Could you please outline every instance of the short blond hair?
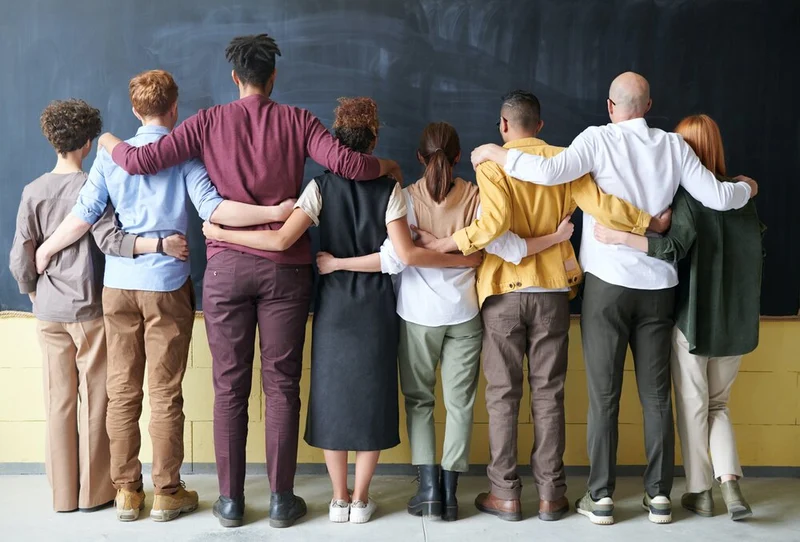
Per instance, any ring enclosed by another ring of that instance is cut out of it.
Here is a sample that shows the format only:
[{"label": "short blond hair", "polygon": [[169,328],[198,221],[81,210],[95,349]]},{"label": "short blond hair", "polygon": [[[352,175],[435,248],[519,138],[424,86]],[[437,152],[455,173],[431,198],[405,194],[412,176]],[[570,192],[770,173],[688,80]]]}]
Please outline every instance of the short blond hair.
[{"label": "short blond hair", "polygon": [[138,114],[144,117],[157,117],[165,115],[178,100],[178,87],[171,74],[163,70],[150,70],[139,74],[132,78],[129,84],[129,92],[131,103]]}]

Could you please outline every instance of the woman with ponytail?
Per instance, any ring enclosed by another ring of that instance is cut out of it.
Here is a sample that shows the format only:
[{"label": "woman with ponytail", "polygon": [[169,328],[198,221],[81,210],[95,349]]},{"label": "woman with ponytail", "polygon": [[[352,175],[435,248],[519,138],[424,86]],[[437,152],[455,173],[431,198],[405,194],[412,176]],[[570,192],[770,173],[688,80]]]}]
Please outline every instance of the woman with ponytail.
[{"label": "woman with ponytail", "polygon": [[[482,330],[474,269],[425,268],[408,266],[401,261],[391,240],[386,240],[379,253],[359,258],[335,258],[325,253],[318,254],[317,261],[321,275],[338,271],[384,272],[397,275],[397,313],[400,317],[399,363],[401,388],[404,395],[412,460],[419,472],[418,492],[408,502],[407,511],[414,516],[440,516],[449,522],[458,518],[456,490],[459,473],[467,471],[482,338]],[[422,178],[404,190],[409,225],[441,237],[449,236],[472,223],[479,213],[479,194],[477,186],[453,175],[453,169],[462,155],[457,131],[449,123],[437,122],[424,127],[416,155],[424,170]],[[434,417],[436,370],[440,363],[446,414],[445,434],[440,469],[437,459]],[[521,240],[509,232],[494,242],[487,250],[501,257],[515,246],[518,250]],[[526,255],[504,256],[511,261]]]}]

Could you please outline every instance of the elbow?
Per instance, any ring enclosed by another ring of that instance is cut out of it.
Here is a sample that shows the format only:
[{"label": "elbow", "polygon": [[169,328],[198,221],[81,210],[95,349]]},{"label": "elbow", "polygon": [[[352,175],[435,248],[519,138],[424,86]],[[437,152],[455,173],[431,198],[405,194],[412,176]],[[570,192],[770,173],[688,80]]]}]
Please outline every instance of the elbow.
[{"label": "elbow", "polygon": [[418,262],[417,253],[414,249],[399,249],[397,251],[397,255],[402,263],[406,266],[414,266]]}]

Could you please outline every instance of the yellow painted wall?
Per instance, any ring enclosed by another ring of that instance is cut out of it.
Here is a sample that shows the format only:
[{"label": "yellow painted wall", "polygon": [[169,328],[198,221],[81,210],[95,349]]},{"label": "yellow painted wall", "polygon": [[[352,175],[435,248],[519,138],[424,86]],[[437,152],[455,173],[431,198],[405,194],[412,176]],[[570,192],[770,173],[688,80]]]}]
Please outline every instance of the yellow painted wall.
[{"label": "yellow painted wall", "polygon": [[[761,344],[757,351],[745,358],[732,394],[731,410],[736,429],[741,460],[746,466],[800,466],[800,321],[762,321]],[[0,463],[44,463],[44,412],[42,396],[41,358],[33,318],[16,314],[0,316]],[[186,424],[186,463],[213,463],[212,405],[211,360],[202,315],[195,320],[194,337],[184,385]],[[587,396],[579,327],[574,319],[570,335],[570,349],[566,396],[567,443],[565,459],[566,465],[587,465],[586,437]],[[642,420],[631,362],[628,358],[621,409],[618,463],[631,465],[644,464]],[[260,388],[259,360],[256,359],[249,413],[248,463],[264,462],[263,397]],[[489,460],[486,410],[484,400],[485,381],[481,378],[476,404],[471,459],[473,464],[486,464]],[[529,409],[520,413],[519,446],[519,464],[528,464],[533,433]],[[401,407],[401,445],[382,454],[383,463],[409,463],[410,457],[405,430],[405,417]],[[309,387],[310,325],[309,321],[301,389],[304,403],[301,436],[305,425],[305,408]],[[151,451],[147,430],[149,411],[146,398],[141,425],[143,434],[141,460],[150,463]],[[301,439],[298,460],[305,463],[323,463],[322,451],[307,446]],[[439,400],[436,412],[436,422],[444,422],[444,410]],[[442,427],[437,432],[441,447]],[[523,404],[529,404],[528,389]]]}]

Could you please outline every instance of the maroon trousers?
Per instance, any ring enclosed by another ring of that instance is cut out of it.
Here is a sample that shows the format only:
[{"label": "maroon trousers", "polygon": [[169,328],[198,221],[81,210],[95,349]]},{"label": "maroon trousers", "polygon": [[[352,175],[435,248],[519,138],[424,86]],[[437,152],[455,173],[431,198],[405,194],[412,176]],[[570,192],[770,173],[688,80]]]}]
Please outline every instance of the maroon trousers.
[{"label": "maroon trousers", "polygon": [[256,326],[260,336],[262,386],[265,397],[265,423],[266,457],[270,487],[274,493],[293,489],[297,458],[300,405],[299,395],[304,339],[311,297],[312,274],[311,265],[280,265],[262,257],[228,250],[211,257],[205,271],[203,290],[203,308],[209,344],[213,360],[214,410],[214,434],[216,462],[221,495],[231,498],[243,497],[246,461],[245,450],[248,428],[248,403],[252,379]]}]

